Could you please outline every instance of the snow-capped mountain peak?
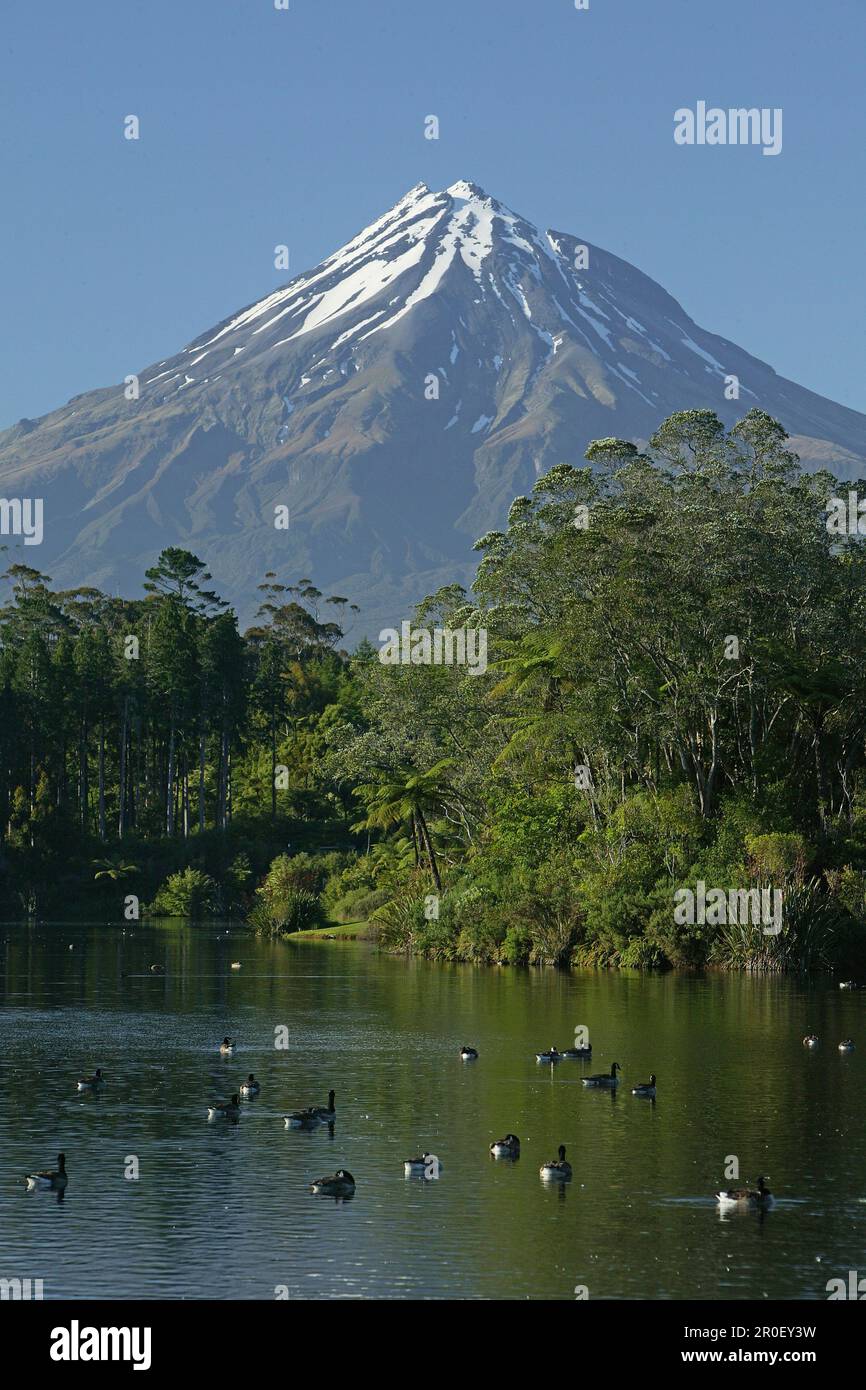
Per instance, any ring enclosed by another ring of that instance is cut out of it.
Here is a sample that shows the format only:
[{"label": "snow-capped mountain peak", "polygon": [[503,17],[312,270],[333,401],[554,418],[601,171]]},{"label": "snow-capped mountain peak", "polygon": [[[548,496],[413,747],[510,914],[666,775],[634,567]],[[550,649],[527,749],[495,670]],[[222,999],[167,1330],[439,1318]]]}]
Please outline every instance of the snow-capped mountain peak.
[{"label": "snow-capped mountain peak", "polygon": [[[201,362],[219,342],[248,330],[251,339],[280,322],[293,330],[268,346],[279,346],[350,314],[356,323],[350,337],[364,329],[361,340],[391,325],[434,292],[457,255],[480,278],[482,264],[492,251],[495,220],[501,222],[504,236],[514,235],[520,220],[473,183],[462,180],[435,194],[422,182],[411,189],[390,210],[322,262],[314,271],[301,275],[222,325],[214,336],[196,340],[186,351]],[[401,301],[397,313],[378,312],[379,322],[358,319],[358,311],[397,281],[420,266],[423,271],[418,281],[390,302]]]},{"label": "snow-capped mountain peak", "polygon": [[[729,425],[756,404],[783,421],[802,457],[852,478],[866,469],[866,418],[785,381],[743,349],[700,328],[663,288],[633,266],[570,232],[543,230],[465,178],[437,192],[419,182],[378,218],[318,264],[212,328],[174,356],[137,373],[141,392],[131,400],[122,379],[136,364],[119,363],[118,384],[79,397],[40,421],[25,421],[0,437],[0,484],[9,494],[42,496],[49,516],[40,564],[59,582],[128,586],[166,545],[188,546],[208,561],[220,589],[250,618],[264,570],[306,575],[360,604],[369,633],[410,615],[413,600],[444,582],[471,581],[474,537],[503,524],[514,496],[528,491],[541,471],[564,460],[580,465],[590,439],[612,435],[644,441],[672,411],[709,406]],[[273,506],[280,501],[290,508],[290,530],[274,531]]]},{"label": "snow-capped mountain peak", "polygon": [[[164,401],[170,394],[238,376],[253,356],[274,361],[274,355],[306,341],[308,357],[296,370],[289,388],[308,387],[315,374],[345,373],[350,357],[355,370],[370,341],[413,319],[423,307],[428,311],[416,331],[427,331],[430,308],[449,314],[446,305],[468,295],[473,306],[485,305],[500,323],[499,339],[508,322],[517,333],[530,333],[537,370],[569,343],[604,363],[607,383],[589,383],[594,395],[605,403],[612,387],[635,393],[651,408],[657,392],[642,382],[641,359],[669,363],[686,353],[686,374],[700,381],[708,372],[723,378],[726,365],[696,337],[700,332],[683,311],[646,277],[566,233],[543,232],[469,180],[461,179],[438,193],[419,182],[385,213],[325,260],[193,342],[181,355],[144,380]],[[671,311],[653,331],[645,325],[647,289]],[[461,315],[451,313],[449,328],[457,334]]]}]

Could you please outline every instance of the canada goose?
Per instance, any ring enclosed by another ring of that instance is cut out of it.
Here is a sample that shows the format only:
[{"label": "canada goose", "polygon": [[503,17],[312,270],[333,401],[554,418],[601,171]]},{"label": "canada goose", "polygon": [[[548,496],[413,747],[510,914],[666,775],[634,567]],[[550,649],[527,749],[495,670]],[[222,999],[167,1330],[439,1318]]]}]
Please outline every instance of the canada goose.
[{"label": "canada goose", "polygon": [[235,1047],[235,1041],[231,1040],[226,1035],[221,1044],[219,1050],[221,1054],[228,1055],[233,1054]]},{"label": "canada goose", "polygon": [[242,962],[231,962],[231,970],[240,970],[242,967]]},{"label": "canada goose", "polygon": [[239,1098],[238,1094],[233,1094],[229,1102],[218,1102],[208,1107],[208,1118],[234,1118],[238,1117],[240,1113]]},{"label": "canada goose", "polygon": [[286,1129],[295,1128],[314,1129],[322,1123],[318,1109],[308,1108],[291,1112],[283,1116]]},{"label": "canada goose", "polygon": [[855,1049],[855,1045],[852,1039],[848,1038],[839,1043],[838,1050],[845,1053],[851,1052]]},{"label": "canada goose", "polygon": [[104,1084],[105,1080],[101,1069],[97,1068],[92,1076],[77,1079],[77,1091],[82,1092],[91,1089],[95,1089]]},{"label": "canada goose", "polygon": [[549,1162],[542,1165],[539,1171],[539,1175],[543,1180],[554,1181],[571,1181],[572,1173],[571,1165],[566,1160],[566,1150],[564,1145],[560,1145],[558,1151],[558,1160]]},{"label": "canada goose", "polygon": [[490,1146],[490,1152],[494,1157],[511,1158],[518,1158],[520,1154],[520,1141],[518,1137],[509,1133],[504,1138],[494,1142]]},{"label": "canada goose", "polygon": [[651,1074],[648,1082],[639,1084],[632,1089],[632,1094],[641,1097],[654,1099],[656,1095],[656,1074]]},{"label": "canada goose", "polygon": [[617,1073],[622,1070],[618,1062],[613,1062],[609,1074],[599,1074],[583,1078],[583,1085],[589,1087],[593,1087],[616,1088],[620,1082]]},{"label": "canada goose", "polygon": [[354,1194],[356,1185],[355,1180],[351,1173],[341,1168],[335,1174],[315,1180],[310,1187],[311,1192],[316,1194],[336,1196],[350,1196]]},{"label": "canada goose", "polygon": [[45,1189],[60,1190],[65,1188],[68,1182],[68,1177],[65,1164],[65,1154],[61,1152],[58,1156],[58,1170],[44,1170],[26,1175],[25,1179],[27,1190]]},{"label": "canada goose", "polygon": [[592,1045],[588,1043],[586,1047],[566,1049],[561,1055],[564,1059],[571,1060],[587,1060],[591,1058],[592,1054]]},{"label": "canada goose", "polygon": [[554,1063],[563,1059],[563,1055],[554,1044],[548,1051],[536,1054],[536,1060],[540,1063]]},{"label": "canada goose", "polygon": [[725,1207],[731,1206],[746,1207],[766,1207],[772,1205],[774,1199],[770,1190],[766,1187],[765,1179],[762,1175],[758,1180],[756,1191],[745,1188],[716,1192],[716,1199],[720,1206]]},{"label": "canada goose", "polygon": [[803,1046],[810,1048],[816,1048],[819,1044],[819,1039],[817,1035],[813,1034],[808,1034],[803,1039]]},{"label": "canada goose", "polygon": [[321,1121],[326,1124],[334,1122],[336,1118],[335,1101],[335,1091],[331,1089],[328,1093],[328,1105],[325,1107],[310,1107],[319,1117]]},{"label": "canada goose", "polygon": [[286,1128],[313,1128],[322,1123],[333,1124],[336,1118],[335,1101],[335,1090],[330,1090],[328,1094],[328,1103],[327,1107],[313,1106],[291,1112],[284,1117]]},{"label": "canada goose", "polygon": [[465,1061],[474,1060],[478,1059],[478,1052],[476,1048],[466,1045],[462,1045],[460,1053],[461,1059]]},{"label": "canada goose", "polygon": [[442,1170],[442,1164],[434,1154],[425,1152],[421,1155],[404,1161],[404,1176],[425,1176],[433,1178],[437,1178]]},{"label": "canada goose", "polygon": [[255,1096],[259,1094],[260,1090],[260,1083],[256,1081],[252,1072],[248,1077],[247,1081],[240,1084],[240,1094],[247,1097]]}]

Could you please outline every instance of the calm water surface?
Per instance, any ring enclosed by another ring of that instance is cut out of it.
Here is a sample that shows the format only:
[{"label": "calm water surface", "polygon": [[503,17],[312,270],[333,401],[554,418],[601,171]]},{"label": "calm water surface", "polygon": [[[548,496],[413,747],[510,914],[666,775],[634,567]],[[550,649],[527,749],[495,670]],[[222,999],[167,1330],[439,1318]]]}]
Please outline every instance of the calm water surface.
[{"label": "calm water surface", "polygon": [[[224,928],[0,927],[0,1277],[44,1278],[46,1297],[273,1298],[279,1285],[293,1298],[574,1298],[576,1285],[587,1285],[590,1298],[826,1298],[826,1280],[866,1266],[865,996],[834,987],[733,977],[535,972],[441,965],[386,957],[361,944],[269,943]],[[578,1023],[591,1029],[594,1072],[618,1059],[625,1071],[618,1095],[584,1089],[580,1062],[540,1068],[533,1053],[553,1042],[568,1047]],[[766,1172],[779,1199],[773,1211],[720,1217],[712,1198],[730,1154],[739,1155],[742,1181]],[[333,1131],[286,1132],[280,1119],[286,1108],[325,1103],[329,1087],[336,1089],[338,1118]],[[263,1085],[237,1124],[207,1122],[207,1102],[228,1096],[251,1070]],[[71,1180],[62,1203],[51,1193],[26,1194],[19,1178],[32,1167],[52,1166],[63,1148]],[[357,1177],[357,1195],[342,1203],[308,1194],[310,1180],[343,1165]],[[553,1190],[539,1181],[537,1168],[565,1142],[576,1174],[570,1186]],[[424,1150],[438,1154],[443,1170],[439,1181],[405,1180],[402,1160]],[[521,1136],[523,1157],[514,1164],[490,1160],[488,1144],[510,1130]],[[77,1094],[74,1081],[101,1065],[108,1077],[101,1094]],[[656,1104],[632,1098],[629,1088],[655,1070],[659,1078]],[[220,1058],[217,1044],[226,1032],[240,1040],[234,1059]],[[479,1048],[479,1061],[463,1065],[457,1051],[464,1041]],[[850,1033],[862,1050],[842,1057],[835,1044]],[[807,1030],[823,1038],[817,1054],[801,1047]],[[274,1049],[275,1028],[288,1028],[289,1050]],[[130,1155],[139,1159],[140,1180],[123,1176]]]}]

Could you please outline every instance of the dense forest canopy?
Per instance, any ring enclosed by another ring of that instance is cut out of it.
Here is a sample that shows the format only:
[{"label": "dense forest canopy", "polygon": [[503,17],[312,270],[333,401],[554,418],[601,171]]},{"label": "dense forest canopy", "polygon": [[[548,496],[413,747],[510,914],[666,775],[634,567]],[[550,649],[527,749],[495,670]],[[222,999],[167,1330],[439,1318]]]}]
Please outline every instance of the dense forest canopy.
[{"label": "dense forest canopy", "polygon": [[[703,964],[707,959],[822,964],[859,951],[866,858],[866,560],[860,538],[827,526],[828,506],[841,487],[829,473],[803,474],[780,424],[755,409],[727,433],[712,411],[685,411],[664,421],[643,452],[626,440],[598,440],[586,452],[587,467],[559,464],[512,504],[506,530],[483,537],[473,593],[449,586],[420,602],[413,624],[486,630],[489,667],[483,675],[458,665],[383,665],[367,641],[348,654],[351,606],[302,579],[289,586],[265,575],[259,622],[242,635],[200,558],[168,548],[144,577],[145,598],[129,601],[88,589],[54,593],[48,577],[21,563],[8,568],[9,597],[0,614],[0,814],[4,915],[62,916],[71,901],[118,916],[127,891],[154,903],[166,875],[199,874],[204,909],[293,917],[273,904],[298,891],[320,901],[332,918],[373,915],[387,944],[477,960]],[[673,890],[698,878],[720,885],[784,884],[789,908],[783,940],[769,945],[673,919]]]}]

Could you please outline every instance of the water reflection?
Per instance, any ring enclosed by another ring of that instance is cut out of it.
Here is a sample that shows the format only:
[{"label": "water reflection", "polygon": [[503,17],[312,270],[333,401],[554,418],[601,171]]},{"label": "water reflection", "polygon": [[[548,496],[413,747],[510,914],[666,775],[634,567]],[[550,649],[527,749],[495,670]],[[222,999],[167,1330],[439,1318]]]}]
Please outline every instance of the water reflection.
[{"label": "water reflection", "polygon": [[[858,1035],[861,999],[827,984],[741,978],[497,971],[382,957],[359,945],[272,943],[217,929],[5,928],[0,929],[0,1033],[4,1102],[0,1115],[0,1277],[45,1277],[45,1298],[116,1296],[226,1297],[224,1254],[212,1241],[215,1224],[232,1246],[232,1297],[426,1297],[502,1297],[500,1270],[509,1269],[508,1297],[572,1298],[578,1282],[595,1298],[824,1298],[826,1280],[858,1266],[866,1236],[866,1121],[861,1103],[865,1050],[840,1055],[837,1040]],[[730,1154],[738,1155],[745,1184],[773,1173],[776,1208],[720,1212],[713,1201]],[[538,1039],[572,1037],[579,1021],[591,1029],[594,1059],[536,1064]],[[300,1098],[323,1098],[332,1087],[339,1094],[339,1121],[287,1131],[282,1118]],[[23,1174],[63,1149],[71,1178],[66,1192],[24,1193]],[[238,1115],[207,1123],[207,1106],[235,1094],[252,1071],[262,1092],[240,1102]],[[403,1181],[405,1156],[429,1151],[442,1161],[441,1181]],[[342,1169],[356,1176],[356,1192],[311,1199],[310,1184]],[[565,1144],[573,1181],[539,1182],[539,1169]],[[521,1160],[490,1161],[490,1143],[511,1132],[520,1136]],[[615,1058],[624,1066],[620,1088],[584,1088],[583,1077],[608,1070]],[[631,1095],[631,1084],[655,1071],[663,1078],[661,1099]],[[78,1093],[75,1079],[104,1069],[106,1085]],[[468,1037],[480,1056],[464,1066],[459,1049]],[[809,1031],[829,1042],[819,1050],[802,1047]],[[237,1040],[233,1056],[217,1052],[225,1035]]]}]

